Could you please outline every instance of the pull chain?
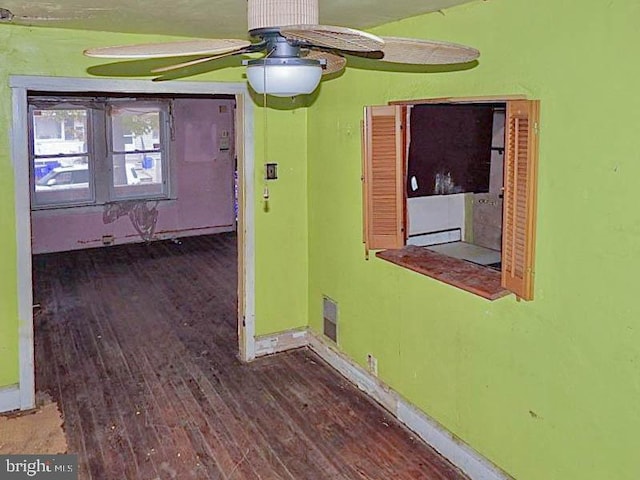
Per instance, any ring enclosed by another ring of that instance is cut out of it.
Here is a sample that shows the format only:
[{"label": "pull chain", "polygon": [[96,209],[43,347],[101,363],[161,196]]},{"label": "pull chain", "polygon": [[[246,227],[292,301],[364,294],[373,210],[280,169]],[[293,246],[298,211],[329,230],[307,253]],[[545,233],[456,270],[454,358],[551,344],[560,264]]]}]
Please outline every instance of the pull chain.
[{"label": "pull chain", "polygon": [[[265,66],[263,69],[263,107],[264,137],[264,164],[268,163],[268,135],[267,106],[267,69]],[[264,179],[263,199],[267,202],[270,195],[266,172],[266,168],[265,166]],[[265,58],[269,57],[273,51],[273,50],[267,54]]]}]

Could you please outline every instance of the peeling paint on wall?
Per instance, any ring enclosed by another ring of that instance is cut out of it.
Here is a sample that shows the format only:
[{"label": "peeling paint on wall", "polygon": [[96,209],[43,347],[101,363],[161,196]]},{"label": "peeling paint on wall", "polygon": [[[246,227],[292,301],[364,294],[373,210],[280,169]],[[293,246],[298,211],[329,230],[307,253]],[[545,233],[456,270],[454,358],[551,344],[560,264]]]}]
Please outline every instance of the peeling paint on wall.
[{"label": "peeling paint on wall", "polygon": [[143,201],[127,201],[121,202],[105,204],[103,214],[103,224],[113,223],[123,216],[128,216],[132,225],[142,240],[149,242],[153,240],[158,218],[158,201],[151,202]]}]

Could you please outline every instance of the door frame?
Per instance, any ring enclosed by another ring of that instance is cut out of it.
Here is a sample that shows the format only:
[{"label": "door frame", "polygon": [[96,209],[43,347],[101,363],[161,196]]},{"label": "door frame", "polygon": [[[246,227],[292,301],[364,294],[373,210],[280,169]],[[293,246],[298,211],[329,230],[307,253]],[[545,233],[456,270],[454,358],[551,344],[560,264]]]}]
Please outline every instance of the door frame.
[{"label": "door frame", "polygon": [[177,82],[155,83],[145,80],[101,79],[34,76],[9,76],[9,83],[12,93],[11,159],[14,175],[18,310],[19,332],[19,384],[0,390],[0,411],[19,409],[23,410],[35,407],[35,381],[32,270],[30,189],[29,176],[27,95],[29,91],[48,92],[85,92],[164,94],[234,95],[236,99],[236,133],[238,165],[239,205],[237,234],[238,239],[238,319],[239,358],[244,362],[255,359],[255,271],[254,150],[254,106],[245,82],[230,83],[216,82]]}]

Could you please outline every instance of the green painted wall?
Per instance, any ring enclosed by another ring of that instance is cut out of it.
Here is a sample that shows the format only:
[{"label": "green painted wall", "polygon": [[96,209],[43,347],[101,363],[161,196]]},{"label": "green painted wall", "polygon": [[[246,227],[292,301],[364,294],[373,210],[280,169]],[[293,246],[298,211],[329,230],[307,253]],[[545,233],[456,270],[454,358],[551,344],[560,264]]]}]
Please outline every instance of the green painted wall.
[{"label": "green painted wall", "polygon": [[[477,68],[450,73],[374,72],[360,63],[337,80],[325,85],[309,113],[309,317],[312,328],[321,329],[321,294],[329,295],[340,304],[340,348],[363,365],[368,352],[378,357],[380,378],[517,479],[637,479],[640,475],[640,460],[637,449],[640,426],[640,306],[636,276],[640,268],[640,214],[635,202],[640,178],[640,106],[638,57],[640,5],[636,0],[562,2],[555,0],[496,0],[474,3],[435,14],[412,18],[377,29],[373,33],[448,40],[473,45],[483,52]],[[541,100],[540,168],[535,301],[518,303],[512,296],[492,303],[375,258],[365,262],[362,244],[360,126],[363,106],[401,99],[522,93]]]},{"label": "green painted wall", "polygon": [[[264,152],[264,109],[255,107],[256,141],[255,207],[256,215],[256,328],[258,335],[306,325],[307,316],[307,269],[306,142],[306,108],[292,109],[286,100],[267,109],[268,159],[280,163],[279,180],[272,183],[272,193],[268,211],[263,208],[262,196]],[[0,25],[0,152],[0,229],[3,233],[0,242],[0,387],[18,382],[18,367],[16,257],[13,176],[9,153],[9,132],[11,124],[11,94],[8,84],[8,75],[36,75],[97,78],[86,71],[89,67],[107,64],[109,60],[91,59],[82,56],[81,51],[86,47],[173,40],[167,37],[117,34],[71,30],[27,28]],[[126,78],[147,73],[154,62],[136,62],[109,67],[100,66],[91,70],[93,74]],[[242,66],[188,78],[191,81],[244,81]]]},{"label": "green painted wall", "polygon": [[[483,52],[477,68],[455,72],[375,72],[360,61],[342,77],[324,84],[314,104],[308,109],[272,108],[267,112],[268,160],[280,162],[280,179],[272,184],[269,209],[262,208],[262,169],[256,168],[257,334],[264,334],[307,324],[319,330],[322,293],[338,300],[340,310],[340,347],[361,364],[370,352],[378,358],[381,378],[491,460],[519,479],[635,479],[640,473],[635,440],[640,429],[640,304],[635,298],[634,271],[640,267],[640,217],[633,201],[640,172],[640,97],[635,90],[640,67],[632,52],[640,40],[636,25],[640,7],[634,0],[559,2],[555,0],[490,0],[386,25],[378,33],[445,39],[473,45]],[[535,301],[521,304],[509,297],[492,303],[376,259],[365,261],[361,242],[360,125],[363,106],[397,99],[518,93],[542,100],[538,231]],[[3,232],[0,243],[0,386],[17,382],[17,318],[12,168],[9,160],[10,94],[7,82],[10,74],[88,77],[87,68],[103,62],[82,57],[80,51],[89,46],[162,40],[169,38],[0,26],[0,226]],[[256,165],[264,163],[264,111],[256,107]],[[242,80],[241,68],[197,76],[194,80]],[[139,65],[92,71],[128,77],[140,69]]]}]

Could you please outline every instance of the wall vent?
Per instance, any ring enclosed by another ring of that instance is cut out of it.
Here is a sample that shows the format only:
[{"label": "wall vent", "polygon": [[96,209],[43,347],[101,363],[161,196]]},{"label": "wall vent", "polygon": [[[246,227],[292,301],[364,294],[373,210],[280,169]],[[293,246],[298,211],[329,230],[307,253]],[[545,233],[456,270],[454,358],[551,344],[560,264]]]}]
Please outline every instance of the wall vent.
[{"label": "wall vent", "polygon": [[324,327],[323,332],[325,336],[337,343],[337,332],[338,312],[338,308],[337,303],[328,297],[323,296],[323,313]]}]

